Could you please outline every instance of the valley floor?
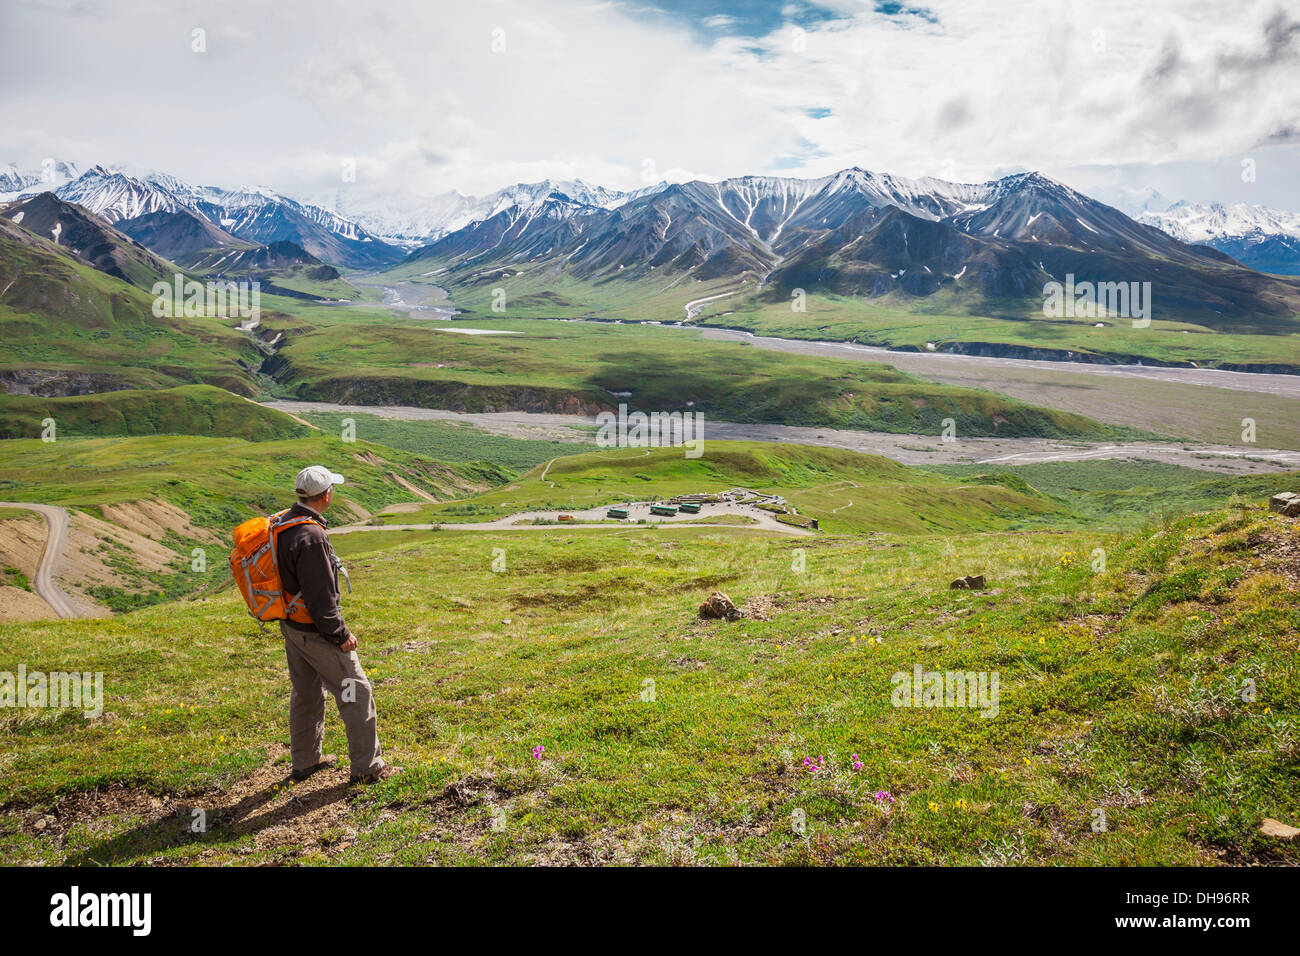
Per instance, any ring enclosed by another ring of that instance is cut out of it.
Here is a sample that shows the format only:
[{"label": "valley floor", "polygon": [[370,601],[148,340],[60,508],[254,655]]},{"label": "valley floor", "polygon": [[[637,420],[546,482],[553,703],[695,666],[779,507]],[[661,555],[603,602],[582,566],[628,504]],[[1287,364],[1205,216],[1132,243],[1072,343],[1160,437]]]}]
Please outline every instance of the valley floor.
[{"label": "valley floor", "polygon": [[844,342],[822,342],[764,336],[728,329],[706,329],[705,338],[749,343],[760,349],[869,362],[883,362],[927,380],[992,392],[1106,422],[1186,440],[1243,446],[1243,419],[1255,420],[1257,444],[1300,451],[1300,375],[1225,371],[1215,368],[1172,368],[1159,365],[1120,365],[956,354],[938,351],[896,351]]},{"label": "valley floor", "polygon": [[[1224,474],[1249,474],[1300,469],[1300,450],[1193,442],[1130,442],[1110,443],[1027,438],[959,438],[949,442],[933,435],[916,435],[759,423],[741,423],[707,420],[702,428],[706,440],[788,442],[846,449],[884,456],[908,465],[986,464],[990,465],[1052,461],[1145,460],[1197,468]],[[466,423],[489,433],[517,438],[591,444],[598,425],[594,416],[518,412],[464,413],[410,406],[364,406],[294,400],[265,401],[265,406],[293,414],[320,412],[363,414],[404,421],[450,421]]]},{"label": "valley floor", "polygon": [[1257,422],[1256,441],[1266,446],[1300,451],[1300,375],[1227,371],[1218,369],[1106,364],[963,355],[941,352],[888,350],[849,343],[790,339],[722,329],[708,329],[702,334],[709,339],[746,342],[764,350],[872,362],[886,362],[901,371],[944,384],[986,390],[1112,424],[1137,428],[1162,435],[1202,442],[1242,444],[1243,418]]}]

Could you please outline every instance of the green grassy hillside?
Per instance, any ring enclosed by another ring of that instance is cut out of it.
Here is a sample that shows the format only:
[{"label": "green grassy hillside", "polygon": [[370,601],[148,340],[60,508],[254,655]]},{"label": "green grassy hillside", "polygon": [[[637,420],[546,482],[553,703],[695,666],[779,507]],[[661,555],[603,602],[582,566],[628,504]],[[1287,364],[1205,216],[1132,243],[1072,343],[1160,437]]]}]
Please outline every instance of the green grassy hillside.
[{"label": "green grassy hillside", "polygon": [[471,470],[468,476],[438,462],[365,441],[346,443],[331,435],[315,434],[300,438],[253,442],[235,438],[173,436],[59,440],[51,444],[35,440],[5,441],[0,466],[0,496],[7,500],[30,500],[92,509],[100,505],[158,497],[184,509],[199,526],[227,530],[251,514],[263,513],[292,504],[294,475],[307,464],[322,463],[344,474],[347,480],[338,497],[371,511],[397,501],[411,501],[416,495],[392,479],[395,474],[434,497],[450,497],[486,487],[484,476]]},{"label": "green grassy hillside", "polygon": [[99,391],[123,387],[152,388],[204,382],[247,396],[257,391],[248,369],[257,367],[263,357],[246,335],[236,330],[232,320],[196,318],[154,318],[150,293],[74,260],[45,243],[28,244],[11,234],[17,227],[5,220],[0,229],[0,380],[35,376],[57,382],[86,382]]},{"label": "green grassy hillside", "polygon": [[[1280,491],[1300,491],[1300,471],[1249,475],[1217,476],[1199,469],[1154,462],[1092,461],[1084,462],[1053,462],[1000,467],[994,475],[988,475],[988,466],[970,465],[933,466],[923,470],[975,480],[980,476],[1009,485],[1019,482],[1055,499],[1081,522],[1105,528],[1135,528],[1157,516],[1172,516],[1191,511],[1219,509],[1232,502],[1258,504]],[[1062,525],[1060,515],[1052,517],[1052,524]]]},{"label": "green grassy hillside", "polygon": [[[92,720],[75,711],[6,711],[0,722],[0,852],[13,863],[323,863],[1110,864],[1300,863],[1300,848],[1256,834],[1261,817],[1300,817],[1295,725],[1300,710],[1293,524],[1255,510],[1192,516],[1121,540],[1089,533],[820,539],[817,545],[738,531],[630,529],[622,534],[358,534],[339,540],[357,589],[344,605],[376,692],[385,755],[407,772],[369,791],[348,790],[344,768],[289,785],[284,717],[289,695],[279,640],[259,636],[234,594],[99,621],[0,625],[0,666],[103,671],[107,714]],[[967,708],[893,707],[894,679],[915,669],[999,674],[996,715]],[[719,587],[756,615],[728,624],[697,622],[696,605]],[[987,573],[989,592],[949,591],[947,580],[961,572]],[[329,718],[326,749],[345,752],[340,724]],[[208,832],[191,833],[192,807],[207,811]],[[1107,568],[1098,574],[1087,555],[1105,547]],[[504,548],[505,571],[493,573],[491,547]],[[805,570],[795,572],[794,549],[806,548]]]},{"label": "green grassy hillside", "polygon": [[44,251],[54,251],[62,258],[73,258],[142,290],[150,290],[157,281],[169,282],[177,271],[176,266],[117,229],[85,207],[58,199],[51,191],[4,205],[0,217],[9,221],[0,230],[6,240],[12,239]]},{"label": "green grassy hillside", "polygon": [[534,468],[514,482],[462,501],[422,506],[419,510],[378,518],[383,523],[424,523],[486,520],[526,510],[580,508],[742,487],[783,495],[801,514],[818,518],[824,531],[882,531],[915,533],[1009,527],[1034,516],[1062,513],[1063,506],[1027,489],[921,473],[886,458],[839,449],[783,443],[706,441],[701,458],[685,459],[682,448],[614,449],[564,457]]},{"label": "green grassy hillside", "polygon": [[395,419],[357,412],[314,412],[303,413],[302,418],[326,431],[341,434],[344,419],[352,419],[357,437],[451,463],[490,461],[501,467],[523,472],[552,458],[595,450],[595,444],[510,437],[488,432],[462,421],[415,420]]},{"label": "green grassy hillside", "polygon": [[[314,433],[304,437],[264,441],[175,435],[92,439],[64,437],[50,444],[32,438],[0,441],[0,499],[62,505],[117,524],[110,506],[129,505],[148,508],[156,501],[176,506],[188,515],[189,528],[157,526],[143,532],[174,551],[179,558],[164,570],[148,570],[129,549],[102,542],[98,549],[124,585],[91,589],[93,598],[115,611],[223,588],[230,582],[224,558],[233,526],[256,514],[267,514],[293,504],[293,478],[305,464],[323,463],[347,476],[331,516],[339,521],[360,520],[384,506],[417,498],[417,492],[438,499],[474,494],[510,476],[484,463],[450,466],[416,455],[362,441],[346,443],[333,436]],[[197,547],[206,551],[206,569],[196,573],[190,565],[191,550]]]},{"label": "green grassy hillside", "polygon": [[352,301],[361,299],[361,291],[339,275],[333,267],[317,265],[298,265],[291,268],[276,270],[264,277],[271,290],[285,290],[289,293],[323,299]]},{"label": "green grassy hillside", "polygon": [[99,437],[160,434],[242,438],[253,441],[298,437],[310,434],[311,429],[289,416],[213,386],[197,385],[155,390],[121,390],[90,395],[47,398],[33,396],[0,394],[0,439],[41,436],[43,419],[54,418],[58,435],[69,437]]}]

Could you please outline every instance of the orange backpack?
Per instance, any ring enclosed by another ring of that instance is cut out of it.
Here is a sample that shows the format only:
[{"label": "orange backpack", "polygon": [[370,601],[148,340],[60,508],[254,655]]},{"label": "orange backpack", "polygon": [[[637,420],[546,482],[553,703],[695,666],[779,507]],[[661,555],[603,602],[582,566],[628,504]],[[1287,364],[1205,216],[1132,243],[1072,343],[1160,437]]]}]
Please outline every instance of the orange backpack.
[{"label": "orange backpack", "polygon": [[252,616],[260,622],[288,620],[311,625],[312,621],[300,594],[289,596],[285,593],[279,570],[276,543],[280,532],[287,528],[307,523],[320,523],[307,516],[286,519],[287,510],[267,517],[260,515],[241,524],[233,530],[234,549],[230,556],[231,572]]}]

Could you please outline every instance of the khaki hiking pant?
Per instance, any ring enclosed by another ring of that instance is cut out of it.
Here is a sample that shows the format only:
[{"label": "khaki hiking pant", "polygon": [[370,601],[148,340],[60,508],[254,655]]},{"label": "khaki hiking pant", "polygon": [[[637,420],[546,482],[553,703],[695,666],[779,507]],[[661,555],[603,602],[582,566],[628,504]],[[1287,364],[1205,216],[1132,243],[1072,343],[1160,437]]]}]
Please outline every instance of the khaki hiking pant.
[{"label": "khaki hiking pant", "polygon": [[326,692],[334,696],[346,730],[351,771],[352,775],[373,773],[384,767],[377,732],[377,713],[371,686],[354,651],[344,652],[334,643],[313,632],[303,630],[286,621],[280,621],[280,628],[285,640],[286,654],[292,687],[289,716],[293,770],[304,770],[316,765],[322,756]]}]

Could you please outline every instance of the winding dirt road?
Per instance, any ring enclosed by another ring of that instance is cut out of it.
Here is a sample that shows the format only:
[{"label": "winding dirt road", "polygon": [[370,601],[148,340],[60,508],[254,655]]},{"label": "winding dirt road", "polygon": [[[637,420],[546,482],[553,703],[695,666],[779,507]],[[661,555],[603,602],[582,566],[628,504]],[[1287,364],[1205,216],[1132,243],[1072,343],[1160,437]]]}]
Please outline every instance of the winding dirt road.
[{"label": "winding dirt road", "polygon": [[33,589],[54,611],[61,618],[75,618],[84,616],[68,594],[55,583],[54,574],[63,556],[69,524],[67,511],[64,507],[18,502],[0,502],[0,507],[23,509],[40,513],[45,518],[47,533],[45,549],[32,582]]},{"label": "winding dirt road", "polygon": [[[650,502],[628,504],[629,520],[610,522],[605,517],[610,505],[584,509],[554,510],[521,512],[487,522],[428,524],[352,525],[329,530],[331,535],[366,531],[431,530],[438,528],[444,531],[562,531],[580,529],[611,530],[644,528],[650,525],[680,525],[690,527],[726,528],[733,530],[763,530],[798,536],[812,536],[814,532],[777,521],[771,514],[755,507],[729,502],[703,504],[700,515],[650,516]],[[708,523],[705,519],[723,515],[740,515],[754,520],[752,524],[734,524]],[[547,524],[532,524],[539,519],[556,522],[559,514],[573,515],[575,522]],[[638,519],[646,519],[646,525],[637,524]]]},{"label": "winding dirt road", "polygon": [[687,322],[691,322],[700,312],[703,305],[710,302],[729,297],[734,296],[744,291],[743,287],[733,290],[724,292],[700,298],[687,302],[684,307]]}]

